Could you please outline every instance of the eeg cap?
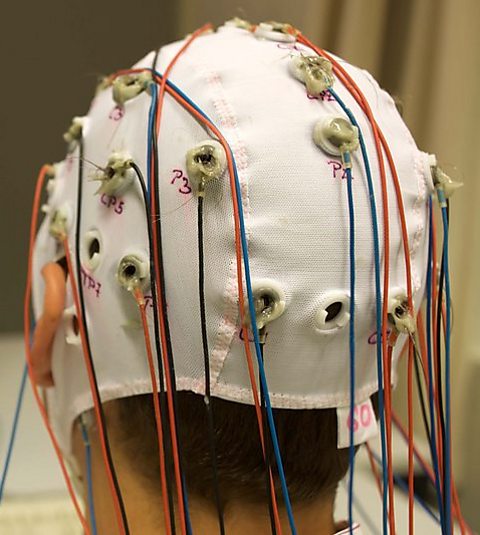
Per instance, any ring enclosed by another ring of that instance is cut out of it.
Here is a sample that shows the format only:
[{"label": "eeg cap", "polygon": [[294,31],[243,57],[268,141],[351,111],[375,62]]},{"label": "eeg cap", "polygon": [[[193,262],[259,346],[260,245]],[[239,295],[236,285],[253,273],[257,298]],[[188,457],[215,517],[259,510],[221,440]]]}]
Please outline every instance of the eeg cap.
[{"label": "eeg cap", "polygon": [[[341,156],[315,143],[316,125],[347,118],[327,90],[311,96],[292,66],[315,53],[299,43],[276,41],[273,36],[227,25],[195,40],[174,66],[169,79],[203,110],[224,135],[233,150],[241,186],[253,286],[257,291],[259,311],[268,315],[264,364],[273,408],[344,408],[349,406],[349,275],[347,182]],[[148,270],[149,252],[145,208],[139,186],[119,160],[135,162],[147,174],[147,127],[151,100],[147,76],[144,87],[116,103],[110,86],[97,93],[83,122],[84,168],[80,241],[86,321],[102,401],[152,392],[137,304],[120,280],[126,260],[134,263],[143,282],[151,331],[153,327]],[[204,367],[198,298],[197,187],[188,158],[194,148],[216,139],[170,96],[165,96],[158,142],[160,215],[162,224],[164,272],[177,389],[204,394]],[[234,230],[230,184],[227,170],[204,185],[205,293],[211,373],[211,395],[250,405],[253,399],[241,335],[236,270]],[[423,298],[427,260],[427,199],[433,188],[427,156],[419,151],[391,98],[366,71],[339,60],[365,95],[391,149],[400,180],[409,238],[415,309]],[[356,360],[355,403],[362,403],[377,390],[374,263],[371,209],[363,160],[352,144],[352,182],[355,205],[356,290],[355,303]],[[70,451],[70,429],[75,418],[93,405],[69,289],[62,327],[57,332],[53,353],[54,388],[49,391],[51,418],[64,451]],[[79,143],[69,138],[71,153],[58,165],[49,196],[50,213],[63,213],[70,246],[73,254],[79,160]],[[390,218],[390,299],[400,299],[407,294],[401,227],[391,176],[387,171]],[[34,303],[37,316],[41,313],[43,292],[40,268],[57,256],[57,243],[50,234],[48,215],[38,233],[34,262]],[[356,117],[370,155],[379,220],[382,208],[379,172],[370,125],[353,98],[339,82],[334,88]],[[162,73],[185,41],[161,48],[155,69]],[[137,68],[152,68],[153,51],[137,64]],[[394,350],[395,362],[403,344],[399,341]],[[383,227],[380,223],[380,244],[383,258]]]}]

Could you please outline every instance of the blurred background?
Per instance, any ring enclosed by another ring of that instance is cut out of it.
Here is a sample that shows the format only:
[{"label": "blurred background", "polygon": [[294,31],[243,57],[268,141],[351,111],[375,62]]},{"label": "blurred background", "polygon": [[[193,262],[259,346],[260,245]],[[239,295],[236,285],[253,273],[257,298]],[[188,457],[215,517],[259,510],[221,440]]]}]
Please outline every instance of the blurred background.
[{"label": "blurred background", "polygon": [[[136,3],[120,0],[70,2],[63,0],[46,0],[41,2],[11,3],[3,7],[3,22],[0,37],[0,60],[3,67],[0,115],[0,181],[1,189],[0,234],[3,253],[0,274],[3,281],[0,320],[0,454],[3,459],[21,371],[21,313],[26,264],[27,230],[35,176],[41,164],[62,159],[66,150],[62,137],[73,115],[85,114],[99,76],[130,65],[147,52],[169,41],[178,39],[208,21],[217,25],[236,15],[257,22],[271,19],[292,23],[317,44],[370,71],[385,89],[403,101],[404,117],[421,149],[437,154],[441,164],[455,179],[463,181],[466,186],[454,195],[451,223],[451,244],[455,319],[453,362],[454,397],[453,407],[455,466],[464,512],[474,526],[480,526],[480,457],[480,325],[477,314],[480,295],[480,211],[477,206],[480,195],[480,168],[477,163],[480,146],[480,6],[479,0],[254,0],[175,0],[146,0]],[[12,468],[10,494],[59,489],[58,474],[52,470],[44,436],[28,397]],[[395,395],[401,410],[405,390],[401,383]]]}]

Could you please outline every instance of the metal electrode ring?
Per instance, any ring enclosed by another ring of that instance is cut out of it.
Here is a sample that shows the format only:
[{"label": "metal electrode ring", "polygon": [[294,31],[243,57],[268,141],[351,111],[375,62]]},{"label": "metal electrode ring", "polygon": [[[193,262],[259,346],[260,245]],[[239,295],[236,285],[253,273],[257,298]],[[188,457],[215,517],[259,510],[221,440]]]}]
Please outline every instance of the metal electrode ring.
[{"label": "metal electrode ring", "polygon": [[225,151],[222,145],[217,140],[206,140],[188,151],[186,157],[187,172],[190,179],[196,186],[198,196],[204,196],[204,191],[206,183],[211,180],[218,178],[224,173],[227,164]]},{"label": "metal electrode ring", "polygon": [[122,287],[131,292],[136,290],[145,288],[147,286],[149,279],[149,265],[147,259],[138,254],[130,254],[123,257],[120,261],[117,271],[117,280]]},{"label": "metal electrode ring", "polygon": [[134,74],[129,74],[116,77],[112,86],[112,96],[114,100],[118,105],[122,106],[129,100],[134,98],[147,89],[148,85],[152,80],[152,75],[148,70],[143,72]]},{"label": "metal electrode ring", "polygon": [[318,56],[307,56],[301,55],[293,57],[289,66],[291,74],[296,78],[305,84],[307,91],[309,95],[318,97],[332,86],[334,82],[333,69],[331,62],[325,58]]},{"label": "metal electrode ring", "polygon": [[[265,326],[278,318],[284,313],[286,306],[286,299],[285,294],[281,286],[275,281],[268,279],[261,279],[252,282],[252,289],[257,328],[260,332],[261,337],[265,335]],[[246,312],[245,320],[249,326],[251,320],[247,301],[245,305]]]},{"label": "metal electrode ring", "polygon": [[102,182],[99,188],[96,192],[97,194],[116,195],[121,194],[126,188],[132,184],[136,175],[134,170],[131,166],[132,160],[131,156],[125,152],[113,152],[109,158],[105,168],[98,170],[92,178],[92,180]]},{"label": "metal electrode ring", "polygon": [[336,116],[326,116],[315,124],[314,129],[313,136],[315,144],[320,147],[328,153],[332,155],[341,156],[346,153],[355,151],[359,146],[359,135],[358,128],[345,118]]}]

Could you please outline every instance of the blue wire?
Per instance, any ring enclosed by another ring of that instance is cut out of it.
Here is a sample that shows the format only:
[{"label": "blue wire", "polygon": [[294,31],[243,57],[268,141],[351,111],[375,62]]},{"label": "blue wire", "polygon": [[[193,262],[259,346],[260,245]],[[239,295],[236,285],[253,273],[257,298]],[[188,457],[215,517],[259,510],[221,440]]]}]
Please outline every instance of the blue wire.
[{"label": "blue wire", "polygon": [[[414,492],[414,497],[417,502],[420,506],[437,524],[441,525],[441,521],[424,501]],[[409,495],[409,490],[407,482],[402,478],[395,474],[393,476],[394,482],[405,494]],[[381,464],[380,460],[376,454],[372,452],[373,457],[379,465]]]},{"label": "blue wire", "polygon": [[149,111],[148,121],[147,142],[147,178],[146,182],[147,198],[147,202],[150,203],[150,181],[148,177],[150,177],[151,169],[151,154],[153,142],[153,130],[155,126],[154,122],[157,108],[157,102],[158,88],[156,83],[152,82],[150,85],[151,93],[151,103]]},{"label": "blue wire", "polygon": [[445,441],[445,459],[444,463],[445,483],[444,487],[445,509],[445,515],[444,519],[446,532],[450,533],[452,523],[451,512],[452,501],[451,490],[451,416],[450,412],[451,398],[450,377],[451,373],[450,358],[451,330],[451,298],[450,287],[449,264],[448,229],[448,219],[445,196],[443,189],[437,189],[439,204],[441,206],[443,229],[443,251],[444,267],[446,310],[445,356],[445,416],[446,420]]},{"label": "blue wire", "polygon": [[27,364],[25,364],[23,371],[19,390],[17,399],[15,412],[10,434],[9,442],[0,484],[0,504],[2,501],[7,477],[14,446],[22,404],[24,397],[27,375],[28,377],[28,371]]},{"label": "blue wire", "polygon": [[92,474],[91,451],[91,447],[89,439],[87,429],[81,417],[80,419],[80,424],[82,436],[85,448],[86,465],[87,471],[87,488],[88,504],[90,515],[90,520],[92,535],[97,535],[97,530],[93,495]]},{"label": "blue wire", "polygon": [[190,535],[193,533],[192,528],[190,516],[189,509],[188,495],[186,487],[186,482],[183,472],[182,475],[182,494],[184,503],[185,513],[185,517],[187,534]]},{"label": "blue wire", "polygon": [[432,259],[433,229],[432,220],[433,216],[432,207],[432,199],[430,198],[428,203],[429,223],[428,257],[427,262],[427,275],[426,280],[427,292],[426,319],[427,341],[427,357],[429,385],[429,407],[431,424],[430,429],[430,445],[432,458],[432,462],[435,475],[435,485],[439,512],[440,512],[442,530],[442,534],[445,535],[445,528],[443,506],[440,482],[440,477],[439,464],[437,452],[436,431],[434,404],[433,381],[433,367],[431,331],[431,305],[432,297],[431,293],[432,275]]},{"label": "blue wire", "polygon": [[354,320],[355,306],[355,231],[354,208],[350,154],[345,152],[344,157],[346,165],[348,202],[349,216],[349,247],[350,269],[350,311],[349,334],[350,374],[350,415],[351,420],[349,434],[349,462],[350,466],[349,483],[349,505],[348,503],[349,515],[350,533],[353,534],[353,494],[354,472],[355,455],[354,438],[354,427],[353,423],[355,402],[355,324]]},{"label": "blue wire", "polygon": [[381,269],[378,223],[374,188],[370,164],[362,131],[354,115],[335,91],[331,87],[329,91],[349,118],[352,124],[358,128],[360,146],[365,169],[366,173],[370,204],[372,221],[375,276],[376,306],[376,320],[377,342],[376,348],[377,364],[378,396],[378,401],[380,420],[380,428],[382,459],[382,466],[383,486],[382,497],[383,507],[382,512],[383,534],[387,535],[388,531],[388,477],[386,465],[386,436],[384,406],[383,381],[382,342],[381,344],[382,322],[381,281],[380,283]]},{"label": "blue wire", "polygon": [[[258,331],[256,323],[256,318],[250,272],[248,249],[243,213],[240,182],[233,152],[228,143],[226,143],[232,159],[236,189],[236,202],[238,207],[242,250],[248,299],[248,303],[252,330],[255,344],[256,354],[259,371],[260,382],[264,391],[266,411],[278,473],[281,484],[283,497],[291,531],[292,535],[297,534],[282,461],[269,393],[263,361],[261,357],[261,351]],[[173,83],[167,80],[167,85],[171,88],[187,102],[210,123],[214,124],[206,114],[186,95]],[[153,72],[161,78],[161,74],[153,70]]]},{"label": "blue wire", "polygon": [[266,410],[278,472],[281,483],[283,496],[292,534],[293,535],[297,534],[283,466],[270,399],[267,381],[262,358],[258,331],[256,321],[256,314],[251,281],[247,241],[243,215],[243,209],[241,195],[241,188],[233,153],[229,145],[228,147],[232,158],[234,169],[234,175],[236,186],[236,197],[239,214],[243,257],[248,298],[249,311],[250,315],[252,332],[254,337],[257,360],[259,370],[260,380],[264,394]]},{"label": "blue wire", "polygon": [[[147,197],[146,201],[150,204],[150,180],[152,156],[153,144],[153,134],[155,126],[155,119],[158,103],[157,99],[158,93],[158,88],[155,82],[150,82],[151,98],[151,103],[149,111],[147,138],[147,172],[146,187]],[[188,502],[188,498],[185,479],[182,473],[182,497],[184,502],[186,529],[188,534],[192,535],[192,529]]]}]

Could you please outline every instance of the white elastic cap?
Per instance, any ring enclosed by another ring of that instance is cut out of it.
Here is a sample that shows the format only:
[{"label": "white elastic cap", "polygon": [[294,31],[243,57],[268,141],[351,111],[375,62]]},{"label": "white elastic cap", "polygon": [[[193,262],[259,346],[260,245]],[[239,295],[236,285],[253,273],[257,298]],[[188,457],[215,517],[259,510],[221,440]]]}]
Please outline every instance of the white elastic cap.
[{"label": "white elastic cap", "polygon": [[[285,311],[266,326],[265,367],[273,407],[320,408],[349,406],[349,315],[335,316],[338,304],[327,310],[333,294],[340,295],[344,308],[349,298],[349,237],[347,187],[340,158],[318,148],[312,138],[313,125],[323,117],[344,115],[335,100],[308,95],[304,84],[289,74],[290,56],[314,53],[298,43],[291,47],[292,36],[263,26],[265,39],[259,39],[247,31],[232,27],[197,38],[172,69],[171,80],[208,115],[225,137],[234,154],[241,191],[253,281],[267,279],[275,282],[284,292]],[[126,189],[97,195],[98,184],[86,179],[94,177],[98,166],[105,168],[113,152],[127,152],[147,177],[147,131],[151,97],[146,90],[129,99],[120,115],[110,87],[97,94],[88,113],[88,128],[84,129],[85,153],[80,242],[95,228],[101,245],[101,261],[95,267],[84,264],[83,287],[92,352],[102,401],[152,391],[138,309],[131,293],[119,284],[116,276],[122,259],[129,255],[150,258],[145,208],[138,181],[132,180]],[[204,140],[220,141],[168,95],[164,100],[158,145],[160,211],[166,299],[178,389],[204,393],[204,368],[198,292],[197,198],[186,165],[186,154]],[[239,314],[231,185],[228,170],[223,178],[206,183],[204,200],[205,292],[212,395],[243,403],[253,403]],[[397,169],[405,210],[416,308],[422,299],[427,261],[427,191],[421,155],[391,99],[366,72],[344,62],[342,64],[364,94],[389,145]],[[352,181],[355,210],[356,285],[355,306],[356,362],[356,400],[362,402],[378,389],[375,338],[375,280],[372,218],[364,165],[359,150],[352,154]],[[50,391],[51,416],[64,448],[69,449],[71,422],[93,404],[80,344],[74,344],[67,318],[58,331],[54,344],[53,371],[56,386]],[[78,148],[57,168],[55,189],[48,202],[52,211],[66,205],[75,216],[79,159]],[[390,217],[390,286],[405,288],[405,267],[398,210],[392,183],[388,177]],[[368,119],[344,86],[337,82],[335,90],[355,116],[364,136],[372,170],[378,213],[381,202],[381,187],[375,148]],[[48,217],[38,233],[34,267],[34,293],[37,318],[42,306],[41,266],[55,257],[57,245],[48,232]],[[185,41],[162,47],[155,69],[163,73]],[[145,289],[149,326],[153,337],[153,317],[148,285]],[[152,68],[153,51],[134,67]],[[74,216],[67,234],[74,255]],[[69,290],[66,309],[74,305]],[[335,329],[322,328],[330,321],[335,322]],[[379,216],[379,235],[385,231]]]}]

